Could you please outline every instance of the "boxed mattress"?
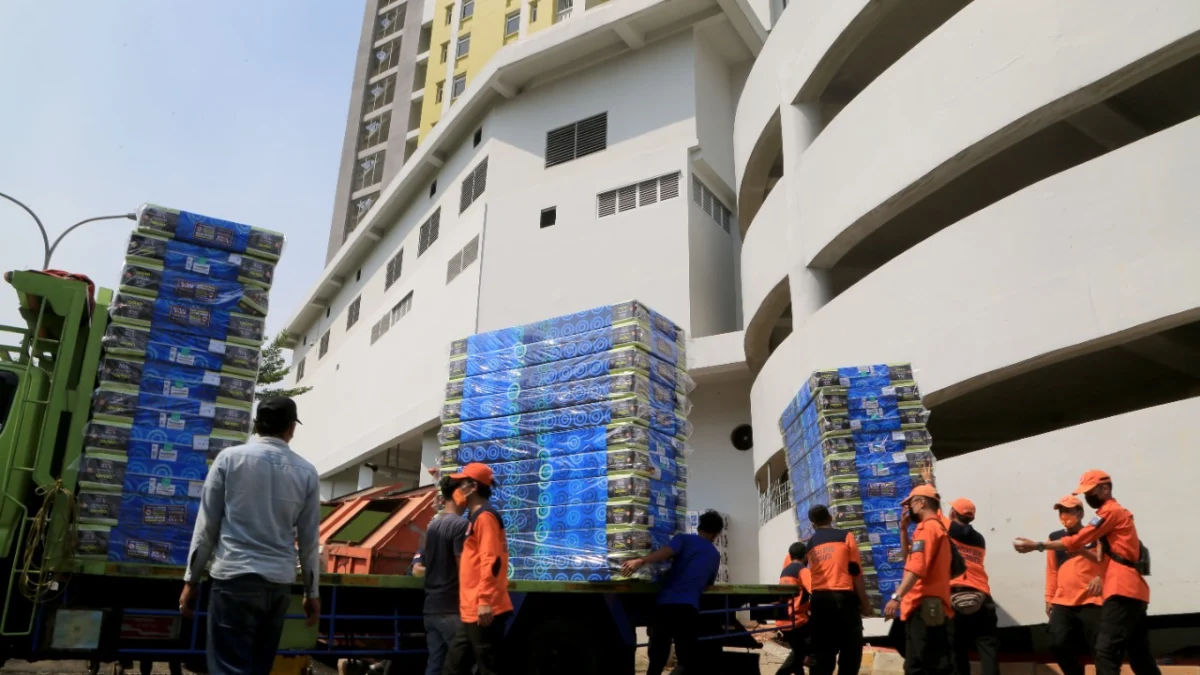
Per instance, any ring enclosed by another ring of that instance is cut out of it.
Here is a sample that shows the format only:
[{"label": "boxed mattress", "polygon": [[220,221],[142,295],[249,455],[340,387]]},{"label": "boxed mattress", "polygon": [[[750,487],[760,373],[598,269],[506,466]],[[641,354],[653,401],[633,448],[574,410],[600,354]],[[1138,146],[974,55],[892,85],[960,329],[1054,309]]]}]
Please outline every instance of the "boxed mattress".
[{"label": "boxed mattress", "polygon": [[237,344],[173,330],[110,324],[102,340],[107,354],[130,356],[141,359],[148,363],[166,363],[206,370],[226,372],[256,377],[260,364],[260,348]]},{"label": "boxed mattress", "polygon": [[165,269],[226,281],[234,281],[270,288],[273,282],[275,263],[248,255],[220,250],[155,235],[134,232],[131,236],[127,247],[126,258],[130,262],[160,266]]},{"label": "boxed mattress", "polygon": [[143,204],[137,211],[137,230],[142,233],[160,236],[205,247],[238,253],[246,253],[270,261],[278,260],[283,251],[284,239],[282,234],[234,222],[151,204]]},{"label": "boxed mattress", "polygon": [[505,393],[447,401],[442,408],[442,422],[481,419],[548,410],[635,396],[647,400],[660,407],[685,415],[690,412],[691,405],[687,398],[672,387],[652,381],[648,376],[633,372],[605,375],[589,379],[562,383],[524,390],[511,390]]}]

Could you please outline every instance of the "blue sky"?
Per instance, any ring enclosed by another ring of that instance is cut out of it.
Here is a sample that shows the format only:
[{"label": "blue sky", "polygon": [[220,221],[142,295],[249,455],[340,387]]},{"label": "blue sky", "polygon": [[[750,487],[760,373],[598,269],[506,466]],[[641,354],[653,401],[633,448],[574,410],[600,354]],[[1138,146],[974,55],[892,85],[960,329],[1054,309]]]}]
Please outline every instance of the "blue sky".
[{"label": "blue sky", "polygon": [[[340,152],[345,129],[355,54],[365,4],[357,0],[104,0],[97,2],[0,1],[0,190],[21,199],[38,213],[53,238],[70,224],[92,216],[131,211],[145,200],[282,231],[289,239],[272,293],[268,330],[281,329],[323,266]],[[130,220],[88,224],[67,238],[56,253],[52,266],[89,275],[97,284],[113,288],[120,273]],[[35,226],[23,211],[0,199],[0,270],[40,268],[43,249]],[[0,283],[0,323],[17,323],[14,295]]]}]

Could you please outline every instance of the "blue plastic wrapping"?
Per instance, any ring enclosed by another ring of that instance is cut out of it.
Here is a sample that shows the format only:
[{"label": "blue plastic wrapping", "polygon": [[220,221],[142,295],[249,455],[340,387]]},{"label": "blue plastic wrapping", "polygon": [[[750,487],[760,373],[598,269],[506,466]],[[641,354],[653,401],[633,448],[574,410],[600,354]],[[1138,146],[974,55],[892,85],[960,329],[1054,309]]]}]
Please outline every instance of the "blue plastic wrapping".
[{"label": "blue plastic wrapping", "polygon": [[800,414],[810,404],[815,393],[826,388],[862,389],[880,391],[890,385],[913,380],[913,369],[911,364],[875,364],[869,365],[838,368],[815,371],[802,384],[797,394],[785,409],[779,421],[779,427],[781,432],[793,425]]},{"label": "blue plastic wrapping", "polygon": [[510,485],[497,484],[493,490],[492,501],[501,509],[522,509],[549,506],[629,500],[652,504],[671,509],[686,507],[686,496],[676,485],[636,475],[610,475],[581,479]]},{"label": "blue plastic wrapping", "polygon": [[127,263],[122,272],[120,287],[121,292],[149,298],[161,298],[188,303],[225,311],[242,313],[258,317],[265,317],[268,309],[268,290],[260,286],[233,281],[206,278],[191,273],[164,269],[147,264]]},{"label": "blue plastic wrapping", "polygon": [[190,547],[191,529],[174,527],[139,528],[131,526],[117,525],[108,532],[108,561],[119,562],[179,566],[185,566]]},{"label": "blue plastic wrapping", "polygon": [[442,444],[483,441],[525,435],[550,433],[627,421],[632,421],[685,441],[691,434],[691,425],[686,419],[672,412],[653,406],[646,398],[629,398],[511,416],[444,424],[439,431],[439,439]]},{"label": "blue plastic wrapping", "polygon": [[[497,482],[507,486],[530,483],[600,477],[615,473],[633,473],[669,483],[677,483],[680,479],[680,472],[677,463],[663,455],[632,449],[599,451],[495,463],[490,464]],[[445,464],[441,466],[442,473],[458,473],[463,465],[459,464]]]},{"label": "blue plastic wrapping", "polygon": [[282,234],[230,221],[185,211],[173,209],[151,204],[143,204],[137,211],[137,228],[140,232],[169,237],[176,240],[237,253],[248,253],[267,260],[278,260],[282,252],[285,240]]},{"label": "blue plastic wrapping", "polygon": [[514,533],[535,532],[554,532],[566,530],[618,527],[673,532],[680,527],[680,520],[685,517],[684,512],[656,505],[629,501],[623,501],[586,503],[503,510],[501,514],[507,531]]},{"label": "blue plastic wrapping", "polygon": [[121,292],[114,300],[110,308],[113,321],[119,324],[189,333],[194,336],[254,346],[262,345],[265,332],[265,323],[262,318],[182,301],[165,298],[153,299]]},{"label": "blue plastic wrapping", "polygon": [[200,508],[200,500],[195,498],[179,497],[168,497],[140,494],[122,494],[119,515],[119,524],[132,531],[136,528],[178,528],[193,531]]},{"label": "blue plastic wrapping", "polygon": [[440,465],[463,465],[473,462],[491,463],[524,460],[626,448],[644,449],[652,453],[661,454],[671,459],[680,459],[690,452],[682,441],[632,422],[628,421],[607,426],[599,426],[552,433],[522,436],[445,446],[441,450]]},{"label": "blue plastic wrapping", "polygon": [[202,496],[204,479],[197,479],[175,478],[163,476],[126,473],[122,489],[123,494],[145,495],[172,498],[183,498],[198,499]]},{"label": "blue plastic wrapping", "polygon": [[683,332],[681,328],[639,302],[635,300],[613,305],[604,306],[528,324],[500,329],[471,336],[452,342],[451,357],[471,355],[500,350],[523,344],[532,344],[549,339],[565,337],[598,330],[631,321],[637,321],[653,327],[659,332],[682,344]]},{"label": "blue plastic wrapping", "polygon": [[251,412],[249,408],[209,402],[200,400],[131,392],[111,389],[106,386],[94,391],[92,407],[93,419],[101,421],[131,422],[135,428],[181,432],[185,431],[194,435],[211,435],[214,431],[248,435],[252,425]]},{"label": "blue plastic wrapping", "polygon": [[164,363],[145,363],[132,357],[116,355],[108,355],[102,360],[98,380],[100,386],[115,389],[127,388],[144,393],[176,398],[190,398],[195,400],[247,407],[252,405],[256,383],[253,377]]},{"label": "blue plastic wrapping", "polygon": [[521,392],[528,389],[629,372],[645,374],[654,382],[672,387],[684,395],[696,386],[689,376],[678,367],[650,356],[648,352],[632,345],[606,351],[517,369],[483,373],[467,378],[452,379],[446,385],[446,400],[452,400]]},{"label": "blue plastic wrapping", "polygon": [[517,389],[501,394],[449,401],[444,404],[441,417],[442,421],[473,420],[548,410],[634,396],[646,399],[653,405],[687,416],[692,406],[687,398],[671,387],[653,381],[647,376],[634,371],[524,390]]},{"label": "blue plastic wrapping", "polygon": [[103,339],[106,352],[111,355],[124,355],[142,359],[148,363],[168,363],[205,370],[219,371],[255,377],[259,369],[261,356],[259,347],[236,344],[197,335],[163,329],[110,324]]},{"label": "blue plastic wrapping", "polygon": [[638,347],[671,365],[681,365],[686,363],[684,346],[673,339],[643,323],[631,322],[594,331],[544,340],[529,344],[520,344],[498,350],[455,358],[450,361],[449,374],[451,379],[500,371],[518,369],[611,350],[618,347],[630,345]]},{"label": "blue plastic wrapping", "polygon": [[[141,462],[163,462],[184,467],[190,467],[199,472],[201,477],[205,476],[213,455],[208,450],[199,451],[186,447],[175,446],[169,443],[160,443],[145,441],[130,441],[127,447],[126,454],[127,460],[130,466],[144,466],[150,464],[137,464]],[[152,471],[143,471],[135,470],[135,473],[155,473]]]},{"label": "blue plastic wrapping", "polygon": [[118,493],[94,491],[82,489],[76,497],[76,506],[79,523],[86,523],[110,525],[116,525],[121,506],[122,496]]},{"label": "blue plastic wrapping", "polygon": [[114,489],[119,490],[123,484],[125,475],[127,471],[127,459],[124,455],[96,453],[88,453],[80,458],[78,481],[79,485],[84,488],[97,490]]},{"label": "blue plastic wrapping", "polygon": [[540,533],[510,533],[508,537],[510,577],[514,579],[545,580],[604,581],[617,578],[621,564],[628,559],[644,555],[667,544],[671,534],[635,529],[591,528],[578,530],[562,530]]},{"label": "blue plastic wrapping", "polygon": [[125,453],[132,443],[139,441],[170,444],[178,447],[215,454],[224,448],[246,443],[247,434],[230,434],[226,432],[206,434],[199,434],[186,430],[176,430],[154,426],[137,426],[129,422],[94,420],[89,424],[85,433],[85,452],[114,452]]},{"label": "blue plastic wrapping", "polygon": [[273,282],[275,263],[248,255],[230,252],[148,234],[134,232],[130,238],[126,254],[127,260],[132,262],[157,264],[168,270],[184,272],[219,280],[240,282],[269,288]]}]

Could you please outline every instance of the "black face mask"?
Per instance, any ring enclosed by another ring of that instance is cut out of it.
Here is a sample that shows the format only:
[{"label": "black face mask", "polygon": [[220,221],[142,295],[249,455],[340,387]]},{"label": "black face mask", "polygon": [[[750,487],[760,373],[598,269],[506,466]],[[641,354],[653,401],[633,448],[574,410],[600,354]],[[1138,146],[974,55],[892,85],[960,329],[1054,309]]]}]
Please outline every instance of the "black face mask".
[{"label": "black face mask", "polygon": [[1096,509],[1100,508],[1104,504],[1104,500],[1096,496],[1089,494],[1085,494],[1085,501],[1091,508]]}]

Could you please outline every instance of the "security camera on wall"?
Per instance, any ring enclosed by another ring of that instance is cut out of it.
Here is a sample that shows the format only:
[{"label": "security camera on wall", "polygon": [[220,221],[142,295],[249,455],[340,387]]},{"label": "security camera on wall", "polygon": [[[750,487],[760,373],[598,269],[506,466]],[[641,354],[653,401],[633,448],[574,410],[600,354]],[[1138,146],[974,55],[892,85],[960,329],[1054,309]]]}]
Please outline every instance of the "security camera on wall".
[{"label": "security camera on wall", "polygon": [[731,442],[735,449],[742,451],[749,451],[753,446],[753,434],[752,427],[746,423],[735,428],[732,432],[730,438]]}]

